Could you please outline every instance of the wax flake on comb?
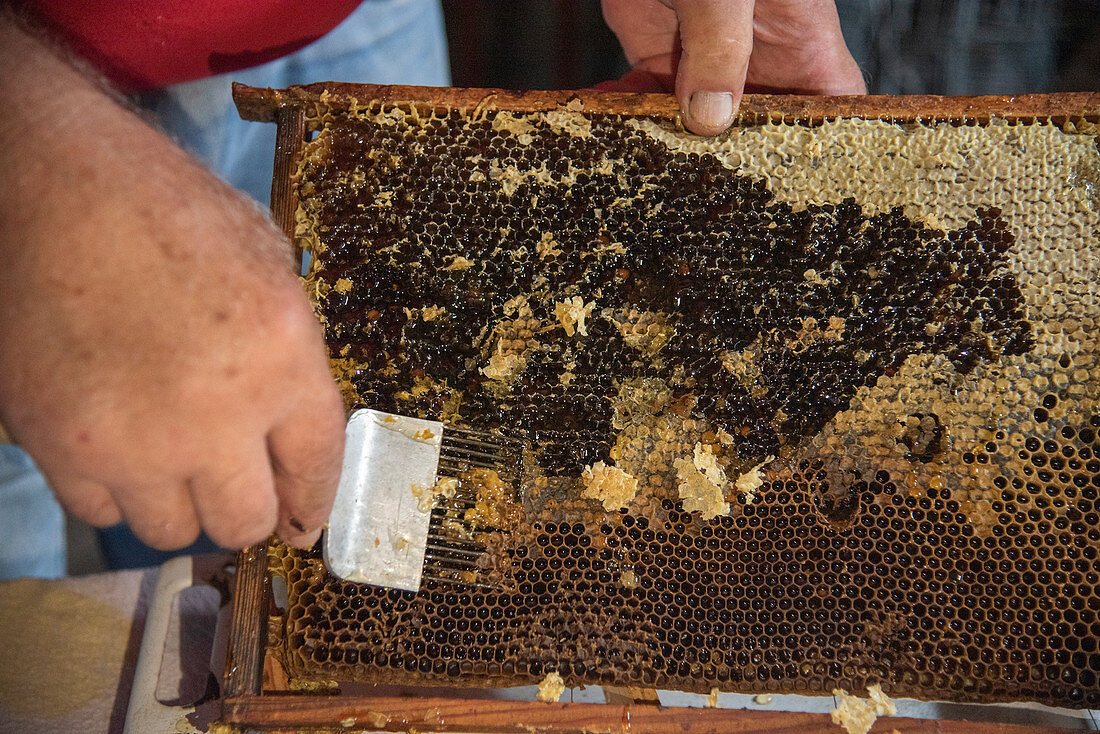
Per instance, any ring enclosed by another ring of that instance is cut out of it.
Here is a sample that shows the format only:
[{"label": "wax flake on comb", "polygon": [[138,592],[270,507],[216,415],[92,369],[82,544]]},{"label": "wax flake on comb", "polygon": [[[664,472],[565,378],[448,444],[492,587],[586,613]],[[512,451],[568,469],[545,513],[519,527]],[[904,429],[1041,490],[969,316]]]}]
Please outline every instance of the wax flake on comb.
[{"label": "wax flake on comb", "polygon": [[[593,684],[767,693],[853,691],[879,684],[889,695],[962,700],[1028,699],[1076,707],[1100,705],[1100,560],[1097,301],[1097,149],[1092,137],[1050,124],[923,125],[857,120],[751,125],[714,140],[687,135],[651,118],[586,113],[578,104],[548,113],[422,109],[364,102],[350,112],[319,106],[298,176],[298,243],[316,253],[308,280],[348,406],[365,406],[503,432],[526,443],[530,462],[508,522],[479,534],[475,586],[430,581],[416,594],[347,583],[315,572],[310,553],[272,545],[272,569],[287,578],[290,600],[282,626],[285,663],[296,678],[478,685],[535,684],[554,671],[569,685]],[[590,467],[613,467],[638,483],[623,509],[610,511],[585,493]],[[681,467],[721,480],[716,513],[686,512],[678,491]],[[583,327],[568,334],[561,316],[584,311]]]}]

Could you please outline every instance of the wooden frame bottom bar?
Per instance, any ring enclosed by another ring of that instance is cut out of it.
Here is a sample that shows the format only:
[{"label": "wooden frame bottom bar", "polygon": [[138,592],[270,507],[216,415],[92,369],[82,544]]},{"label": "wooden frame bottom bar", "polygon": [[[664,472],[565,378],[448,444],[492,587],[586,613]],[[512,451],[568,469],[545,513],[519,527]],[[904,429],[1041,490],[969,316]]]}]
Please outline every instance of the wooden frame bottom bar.
[{"label": "wooden frame bottom bar", "polygon": [[[451,733],[478,732],[482,734],[582,734],[594,732],[633,734],[702,734],[771,732],[798,732],[802,734],[837,734],[842,731],[826,714],[711,708],[661,707],[645,704],[552,703],[435,698],[322,696],[310,695],[269,695],[240,697],[224,701],[224,723],[244,729],[274,732],[326,729],[339,730],[407,731]],[[1066,729],[1023,725],[888,717],[876,721],[873,731],[909,734],[1065,734]]]}]

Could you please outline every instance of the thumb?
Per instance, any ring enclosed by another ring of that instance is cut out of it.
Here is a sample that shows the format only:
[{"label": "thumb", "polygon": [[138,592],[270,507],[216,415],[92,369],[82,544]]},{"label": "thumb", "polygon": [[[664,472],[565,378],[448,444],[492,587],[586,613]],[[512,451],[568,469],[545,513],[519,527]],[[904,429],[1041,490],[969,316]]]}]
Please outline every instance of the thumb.
[{"label": "thumb", "polygon": [[753,40],[753,0],[681,0],[675,4],[682,50],[677,73],[675,92],[681,106],[685,126],[693,132],[703,135],[715,135],[725,130],[732,123],[742,96]]}]

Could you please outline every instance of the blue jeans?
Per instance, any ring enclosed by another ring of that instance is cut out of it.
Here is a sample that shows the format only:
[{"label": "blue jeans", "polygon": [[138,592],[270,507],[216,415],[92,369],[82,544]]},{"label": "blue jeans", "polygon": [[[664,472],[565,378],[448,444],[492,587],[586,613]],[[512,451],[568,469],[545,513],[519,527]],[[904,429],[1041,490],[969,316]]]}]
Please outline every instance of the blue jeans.
[{"label": "blue jeans", "polygon": [[66,563],[63,515],[43,477],[37,470],[30,457],[15,446],[0,445],[0,579],[27,576],[53,578],[65,575]]},{"label": "blue jeans", "polygon": [[[445,86],[450,83],[443,20],[438,0],[365,0],[351,16],[319,41],[291,55],[255,68],[173,86],[144,96],[137,102],[147,110],[152,121],[224,180],[266,205],[271,186],[275,125],[240,121],[230,95],[230,81],[238,81],[255,86],[278,87],[328,80],[338,81]],[[16,448],[0,446],[0,579],[24,576],[55,577],[65,574],[64,517],[44,479],[27,455]],[[143,546],[123,525],[100,533],[107,561],[113,568],[154,565],[172,556]],[[206,540],[184,551],[196,551],[214,547]]]}]

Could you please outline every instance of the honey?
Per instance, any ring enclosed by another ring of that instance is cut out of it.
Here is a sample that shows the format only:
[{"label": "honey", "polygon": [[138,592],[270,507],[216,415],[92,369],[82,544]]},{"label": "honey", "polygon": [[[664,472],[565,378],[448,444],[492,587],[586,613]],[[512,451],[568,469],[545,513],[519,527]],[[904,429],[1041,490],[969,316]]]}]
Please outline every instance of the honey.
[{"label": "honey", "polygon": [[[787,121],[741,127],[718,139],[692,137],[660,118],[588,112],[578,103],[545,113],[365,102],[349,107],[316,103],[298,178],[297,242],[315,255],[307,280],[349,408],[364,406],[501,432],[524,443],[526,465],[514,488],[485,480],[475,570],[455,584],[429,580],[417,594],[344,582],[325,573],[315,553],[271,545],[271,571],[287,579],[289,605],[272,620],[274,643],[294,678],[476,685],[536,684],[553,672],[567,685],[610,685],[770,693],[878,690],[894,695],[956,700],[1028,699],[1073,707],[1100,706],[1100,440],[1098,306],[1100,212],[1087,176],[1100,162],[1093,135],[1047,119],[964,125],[837,119],[810,126]],[[596,473],[614,469],[637,483],[610,500],[591,489]]]}]

